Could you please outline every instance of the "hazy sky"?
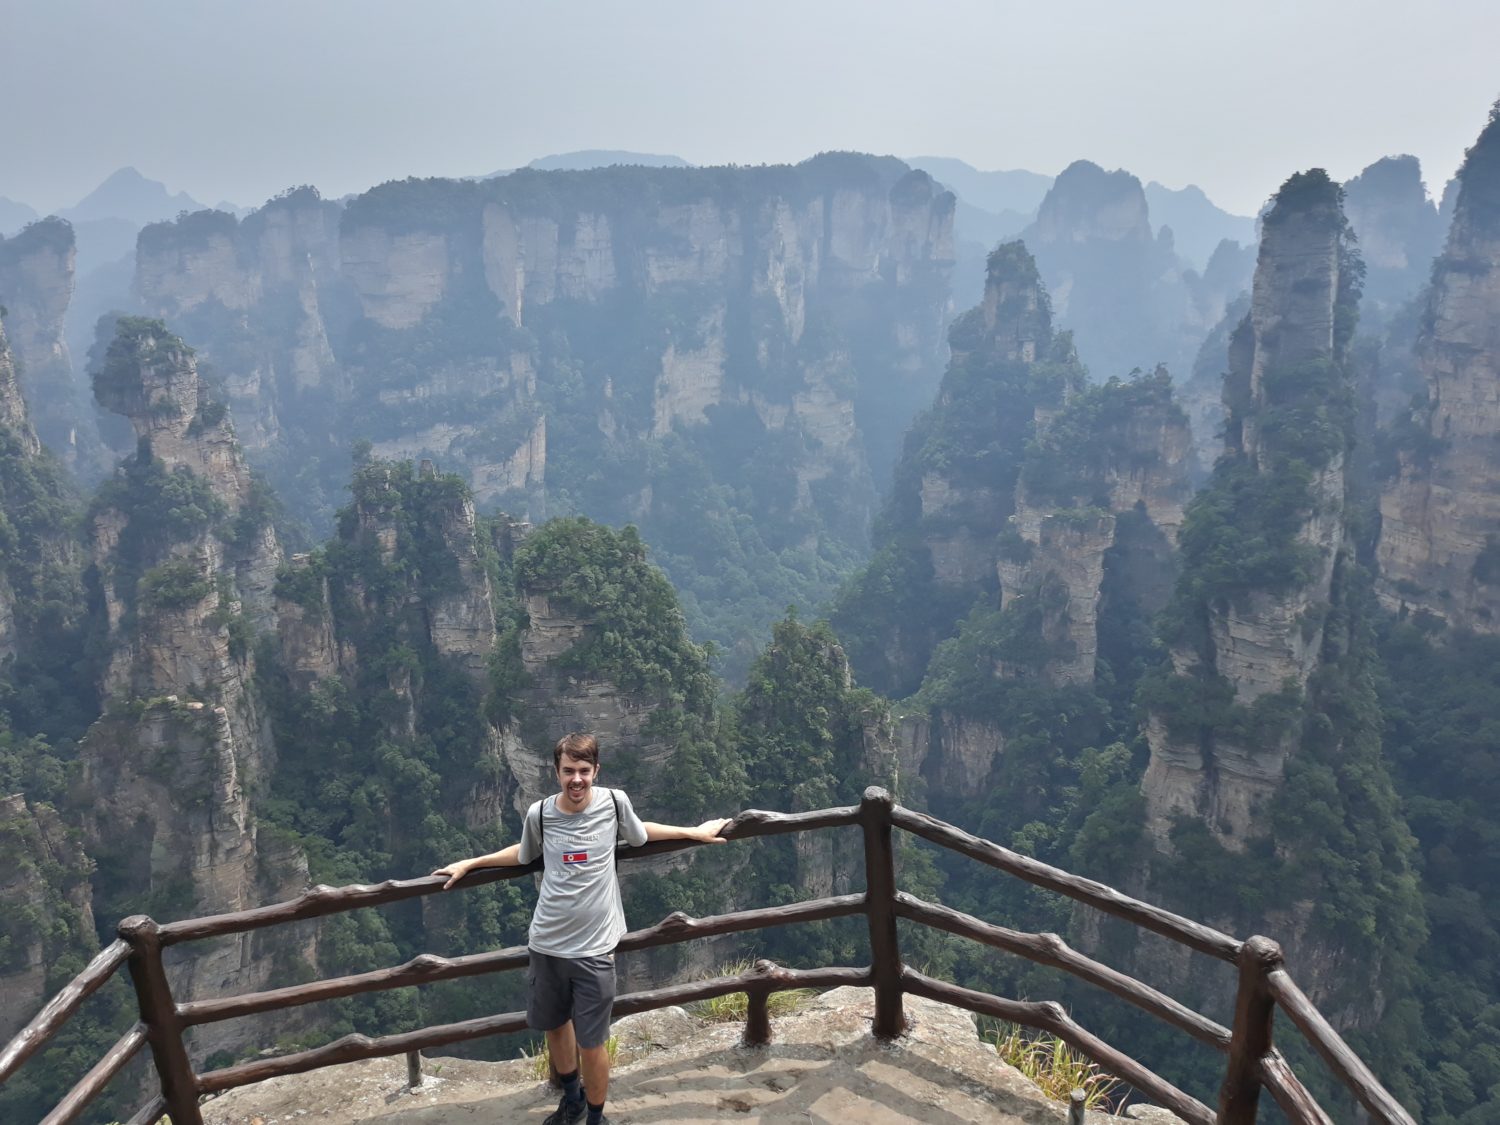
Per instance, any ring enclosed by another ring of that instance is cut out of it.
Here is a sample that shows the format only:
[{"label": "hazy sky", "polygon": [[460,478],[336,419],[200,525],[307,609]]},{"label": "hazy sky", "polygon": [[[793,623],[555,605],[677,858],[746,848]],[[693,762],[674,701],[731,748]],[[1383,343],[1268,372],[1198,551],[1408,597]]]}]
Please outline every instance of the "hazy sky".
[{"label": "hazy sky", "polygon": [[1320,164],[1342,179],[1384,154],[1416,153],[1431,189],[1439,192],[1500,94],[1500,2],[1486,0],[1087,0],[1009,2],[856,0],[552,0],[0,0],[0,101],[5,107],[0,193],[46,211],[72,204],[125,164],[205,202],[256,204],[285,187],[307,182],[334,196],[407,175],[475,175],[554,152],[601,147],[676,154],[696,163],[795,161],[826,148],[956,156],[980,168],[1024,168],[1051,174],[1080,157],[1176,187],[1195,182],[1224,207],[1248,214],[1292,171]]}]

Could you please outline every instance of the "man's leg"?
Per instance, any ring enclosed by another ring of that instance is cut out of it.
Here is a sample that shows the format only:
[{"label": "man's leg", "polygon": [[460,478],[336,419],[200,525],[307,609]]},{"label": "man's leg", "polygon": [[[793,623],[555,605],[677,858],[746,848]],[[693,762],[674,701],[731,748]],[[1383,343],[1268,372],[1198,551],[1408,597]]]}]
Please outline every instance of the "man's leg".
[{"label": "man's leg", "polygon": [[545,1119],[544,1125],[574,1125],[586,1116],[586,1105],[578,1073],[577,1048],[573,1025],[568,1016],[573,1000],[567,962],[532,951],[528,976],[528,1025],[544,1031],[553,1067],[563,1081],[564,1093],[557,1109]]},{"label": "man's leg", "polygon": [[610,1068],[607,1044],[596,1047],[580,1048],[583,1083],[587,1100],[590,1104],[603,1106],[607,1098]]},{"label": "man's leg", "polygon": [[[546,1031],[545,1036],[553,1069],[560,1075],[565,1075],[578,1069],[579,1063],[579,1055],[572,1021],[568,1020],[558,1027]],[[584,1073],[584,1084],[590,1083],[586,1066]]]},{"label": "man's leg", "polygon": [[611,956],[578,959],[572,962],[573,1018],[576,1040],[582,1059],[585,1093],[588,1106],[588,1125],[600,1125],[608,1092],[609,1070],[608,1039],[616,988],[614,960]]}]

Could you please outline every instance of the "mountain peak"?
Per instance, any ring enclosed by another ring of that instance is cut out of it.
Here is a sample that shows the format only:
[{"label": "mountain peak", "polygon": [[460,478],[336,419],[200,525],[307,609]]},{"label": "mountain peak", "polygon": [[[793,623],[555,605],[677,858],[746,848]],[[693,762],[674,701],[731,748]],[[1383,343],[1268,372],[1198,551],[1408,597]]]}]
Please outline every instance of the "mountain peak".
[{"label": "mountain peak", "polygon": [[1139,179],[1126,170],[1107,171],[1091,161],[1079,160],[1071,164],[1057,177],[1040,206],[1031,234],[1041,242],[1058,241],[1080,242],[1095,239],[1114,241],[1128,239],[1151,240],[1146,198]]},{"label": "mountain peak", "polygon": [[180,212],[202,210],[204,206],[185,193],[171,193],[163,183],[149,179],[132,166],[126,166],[117,170],[73,207],[60,212],[61,216],[76,222],[112,218],[126,219],[139,225],[171,218]]}]

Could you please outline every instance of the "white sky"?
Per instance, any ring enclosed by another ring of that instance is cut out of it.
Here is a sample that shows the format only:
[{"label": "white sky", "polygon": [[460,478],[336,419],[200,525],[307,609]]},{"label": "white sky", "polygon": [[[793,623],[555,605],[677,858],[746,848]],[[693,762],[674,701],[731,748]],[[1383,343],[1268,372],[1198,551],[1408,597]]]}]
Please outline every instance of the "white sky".
[{"label": "white sky", "polygon": [[405,175],[474,175],[555,152],[598,147],[676,154],[696,163],[794,161],[828,148],[955,156],[981,168],[1023,168],[1050,174],[1081,157],[1177,187],[1194,181],[1224,208],[1248,214],[1293,171],[1320,164],[1341,180],[1381,156],[1406,151],[1420,156],[1430,190],[1441,191],[1500,93],[1500,2],[1472,0],[1027,0],[1023,3],[970,0],[546,0],[0,0],[0,193],[46,211],[70,205],[124,164],[206,202],[257,204],[284,187],[310,182],[332,197]]}]

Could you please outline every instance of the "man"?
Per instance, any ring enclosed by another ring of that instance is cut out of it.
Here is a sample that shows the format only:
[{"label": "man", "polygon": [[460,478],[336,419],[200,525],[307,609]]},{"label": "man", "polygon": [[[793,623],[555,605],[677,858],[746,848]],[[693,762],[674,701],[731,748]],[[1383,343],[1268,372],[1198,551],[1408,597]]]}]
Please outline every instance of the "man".
[{"label": "man", "polygon": [[543,1125],[571,1125],[587,1116],[587,1125],[609,1125],[603,1114],[609,1079],[608,1035],[615,990],[614,950],[626,928],[614,857],[617,840],[636,846],[659,840],[691,840],[719,844],[728,842],[717,834],[730,821],[718,818],[690,828],[640,821],[624,791],[594,788],[599,772],[599,747],[593,735],[575,732],[560,739],[553,752],[560,793],[530,806],[519,842],[494,853],[448,864],[433,874],[448,875],[445,891],[476,868],[527,864],[541,854],[545,868],[529,933],[528,1024],[545,1032],[550,1056],[564,1086],[564,1097]]}]

